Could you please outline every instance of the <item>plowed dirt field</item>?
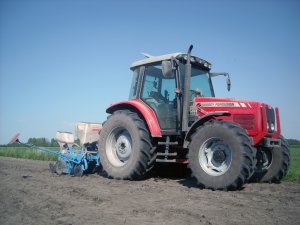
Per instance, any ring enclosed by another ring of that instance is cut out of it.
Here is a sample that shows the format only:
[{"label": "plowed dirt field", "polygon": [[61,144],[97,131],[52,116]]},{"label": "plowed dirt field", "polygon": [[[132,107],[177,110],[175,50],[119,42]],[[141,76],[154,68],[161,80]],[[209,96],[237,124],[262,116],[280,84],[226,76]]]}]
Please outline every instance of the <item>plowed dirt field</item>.
[{"label": "plowed dirt field", "polygon": [[152,224],[170,225],[179,224],[229,225],[252,224],[274,225],[278,224],[300,224],[300,184],[284,182],[280,184],[247,184],[243,190],[231,192],[204,190],[197,188],[194,181],[187,176],[177,176],[155,175],[150,178],[140,181],[126,181],[107,179],[97,174],[93,174],[79,178],[68,175],[59,176],[55,174],[51,174],[48,168],[49,162],[18,159],[0,157],[0,224],[48,224],[78,225],[89,224],[127,224],[131,225]]}]

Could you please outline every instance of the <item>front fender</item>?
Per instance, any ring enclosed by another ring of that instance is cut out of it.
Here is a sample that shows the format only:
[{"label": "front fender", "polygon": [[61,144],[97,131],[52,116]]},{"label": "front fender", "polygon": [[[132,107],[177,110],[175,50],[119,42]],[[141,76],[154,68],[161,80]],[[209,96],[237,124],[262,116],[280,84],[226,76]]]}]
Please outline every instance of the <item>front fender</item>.
[{"label": "front fender", "polygon": [[132,99],[130,100],[121,102],[113,104],[108,108],[107,108],[106,112],[110,114],[118,110],[122,110],[127,109],[139,112],[143,117],[143,118],[146,122],[149,130],[152,137],[162,137],[161,131],[156,115],[152,109],[142,101],[139,99]]},{"label": "front fender", "polygon": [[185,136],[184,143],[184,148],[187,148],[189,143],[190,143],[190,139],[191,135],[195,132],[197,128],[206,122],[212,119],[215,119],[215,117],[224,116],[230,116],[230,113],[226,111],[222,112],[215,112],[209,113],[195,121],[188,130]]}]

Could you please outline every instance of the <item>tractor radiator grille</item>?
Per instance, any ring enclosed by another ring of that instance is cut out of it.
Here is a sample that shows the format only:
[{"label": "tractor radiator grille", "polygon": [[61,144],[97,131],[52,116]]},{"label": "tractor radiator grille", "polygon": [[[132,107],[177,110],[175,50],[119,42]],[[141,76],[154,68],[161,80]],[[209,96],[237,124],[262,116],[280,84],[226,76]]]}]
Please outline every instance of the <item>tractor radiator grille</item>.
[{"label": "tractor radiator grille", "polygon": [[233,121],[238,124],[240,124],[241,127],[247,130],[253,130],[254,128],[255,120],[255,116],[251,114],[237,114],[233,116]]}]

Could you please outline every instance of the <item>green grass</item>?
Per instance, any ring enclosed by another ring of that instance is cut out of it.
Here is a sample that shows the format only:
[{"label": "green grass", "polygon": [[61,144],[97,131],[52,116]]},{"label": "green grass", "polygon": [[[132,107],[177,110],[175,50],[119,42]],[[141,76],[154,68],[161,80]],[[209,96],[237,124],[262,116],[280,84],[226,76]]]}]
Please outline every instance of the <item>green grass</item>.
[{"label": "green grass", "polygon": [[[56,161],[57,159],[57,155],[56,155],[38,150],[34,149],[30,149],[26,147],[0,147],[0,156],[17,158],[21,158],[37,160],[52,161]],[[59,148],[54,148],[57,149]]]},{"label": "green grass", "polygon": [[286,181],[291,181],[295,182],[300,183],[300,146],[290,146],[291,154],[291,164],[288,173],[284,179]]}]

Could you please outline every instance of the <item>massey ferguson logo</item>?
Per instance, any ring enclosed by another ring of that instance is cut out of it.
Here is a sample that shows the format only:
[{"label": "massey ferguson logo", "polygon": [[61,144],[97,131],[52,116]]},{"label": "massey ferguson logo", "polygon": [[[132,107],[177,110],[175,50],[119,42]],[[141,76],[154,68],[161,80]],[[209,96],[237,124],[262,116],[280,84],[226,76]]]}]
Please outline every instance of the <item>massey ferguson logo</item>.
[{"label": "massey ferguson logo", "polygon": [[204,103],[200,103],[199,102],[198,107],[240,107],[240,105],[238,103],[234,102],[202,102]]}]

